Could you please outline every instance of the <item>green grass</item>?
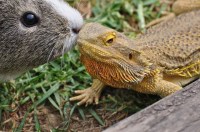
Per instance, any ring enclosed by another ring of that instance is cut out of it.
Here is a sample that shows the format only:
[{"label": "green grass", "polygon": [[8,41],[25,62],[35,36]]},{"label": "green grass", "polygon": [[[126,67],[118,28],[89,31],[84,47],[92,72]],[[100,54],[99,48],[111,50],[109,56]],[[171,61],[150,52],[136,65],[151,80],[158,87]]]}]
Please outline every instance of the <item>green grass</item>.
[{"label": "green grass", "polygon": [[[93,9],[94,18],[90,20],[93,21],[98,22],[104,25],[115,29],[119,31],[129,32],[131,31],[132,32],[136,30],[135,28],[142,30],[144,30],[146,24],[154,19],[158,18],[161,16],[161,12],[166,9],[166,5],[164,4],[160,4],[159,0],[105,0],[99,1],[97,0]],[[133,24],[137,24],[137,26],[132,26]]]},{"label": "green grass", "polygon": [[[74,90],[86,88],[90,86],[92,80],[88,73],[85,70],[84,66],[80,63],[78,50],[74,49],[60,58],[48,64],[43,65],[28,72],[23,75],[19,78],[10,82],[1,84],[0,87],[0,122],[2,122],[2,117],[4,112],[11,112],[16,111],[22,106],[27,104],[27,103],[31,104],[30,110],[36,111],[36,107],[42,104],[52,105],[58,111],[65,121],[64,128],[68,128],[70,122],[70,118],[75,112],[79,113],[80,117],[84,120],[86,119],[85,112],[89,112],[99,123],[100,125],[104,125],[104,122],[101,118],[96,111],[95,106],[83,107],[77,107],[76,103],[69,102],[69,98],[73,95]],[[87,21],[94,21],[123,32],[131,37],[135,36],[137,32],[145,31],[145,25],[152,20],[160,17],[162,11],[166,9],[166,5],[160,4],[158,0],[95,0],[91,0],[93,16]],[[121,110],[125,111],[129,113],[133,113],[150,104],[156,100],[154,97],[150,97],[146,95],[135,94],[130,96],[125,95],[121,93],[121,91],[114,91],[110,92],[109,90],[106,92],[108,96],[101,100],[100,104],[106,105],[105,110],[115,112]],[[40,130],[40,126],[36,113],[34,116],[35,126],[35,130]],[[20,126],[14,130],[22,130],[23,126],[25,122],[25,117],[21,122]],[[73,5],[80,0],[72,1],[69,3]],[[69,114],[67,114],[67,110],[71,110]],[[108,106],[105,104],[109,104]]]}]

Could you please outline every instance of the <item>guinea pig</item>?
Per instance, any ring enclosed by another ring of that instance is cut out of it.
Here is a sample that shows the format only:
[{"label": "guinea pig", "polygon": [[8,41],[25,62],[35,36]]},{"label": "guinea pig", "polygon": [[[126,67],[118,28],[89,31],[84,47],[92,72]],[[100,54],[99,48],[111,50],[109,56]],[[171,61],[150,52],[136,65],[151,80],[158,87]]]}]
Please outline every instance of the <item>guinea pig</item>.
[{"label": "guinea pig", "polygon": [[13,79],[25,72],[33,68],[45,63],[49,60],[52,60],[57,57],[70,50],[76,42],[78,33],[81,28],[83,24],[83,19],[80,13],[75,9],[70,6],[62,0],[0,0],[0,80],[3,81]]}]

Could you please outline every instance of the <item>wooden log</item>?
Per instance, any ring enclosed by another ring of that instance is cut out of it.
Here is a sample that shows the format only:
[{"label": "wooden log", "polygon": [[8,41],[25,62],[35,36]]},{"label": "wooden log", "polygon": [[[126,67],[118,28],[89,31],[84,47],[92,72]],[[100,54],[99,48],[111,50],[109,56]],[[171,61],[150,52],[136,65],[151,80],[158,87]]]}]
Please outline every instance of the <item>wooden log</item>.
[{"label": "wooden log", "polygon": [[137,113],[127,118],[112,126],[103,132],[200,132],[200,80],[197,80],[183,89],[177,92],[176,93],[166,97],[152,105]]}]

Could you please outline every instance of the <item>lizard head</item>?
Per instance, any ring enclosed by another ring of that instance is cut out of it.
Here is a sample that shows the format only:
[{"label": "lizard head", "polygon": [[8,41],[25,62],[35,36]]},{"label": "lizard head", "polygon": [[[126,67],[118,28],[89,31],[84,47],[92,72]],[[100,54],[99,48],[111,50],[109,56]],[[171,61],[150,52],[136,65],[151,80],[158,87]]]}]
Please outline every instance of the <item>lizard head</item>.
[{"label": "lizard head", "polygon": [[149,64],[142,56],[142,52],[138,51],[131,40],[121,33],[109,28],[96,23],[87,23],[81,30],[79,34],[78,40],[78,44],[81,55],[81,60],[85,66],[87,70],[93,77],[98,79],[104,82],[108,85],[115,86],[117,83],[118,87],[126,87],[129,85],[121,86],[119,85],[119,81],[124,84],[124,82],[132,84],[132,83],[136,83],[142,80],[147,72],[148,70]]}]

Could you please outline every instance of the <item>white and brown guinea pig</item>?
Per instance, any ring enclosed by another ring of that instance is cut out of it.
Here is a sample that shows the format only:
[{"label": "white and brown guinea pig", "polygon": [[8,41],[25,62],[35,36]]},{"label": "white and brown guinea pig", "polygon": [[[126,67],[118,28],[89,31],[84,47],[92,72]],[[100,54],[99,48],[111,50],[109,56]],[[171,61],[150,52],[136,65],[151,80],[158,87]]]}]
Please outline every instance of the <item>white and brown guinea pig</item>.
[{"label": "white and brown guinea pig", "polygon": [[81,28],[83,24],[83,19],[80,13],[75,9],[71,7],[66,3],[62,0],[0,0],[0,81],[5,81],[16,77],[28,70],[45,63],[50,60],[62,55],[63,52],[67,52],[76,42],[78,33]]}]

